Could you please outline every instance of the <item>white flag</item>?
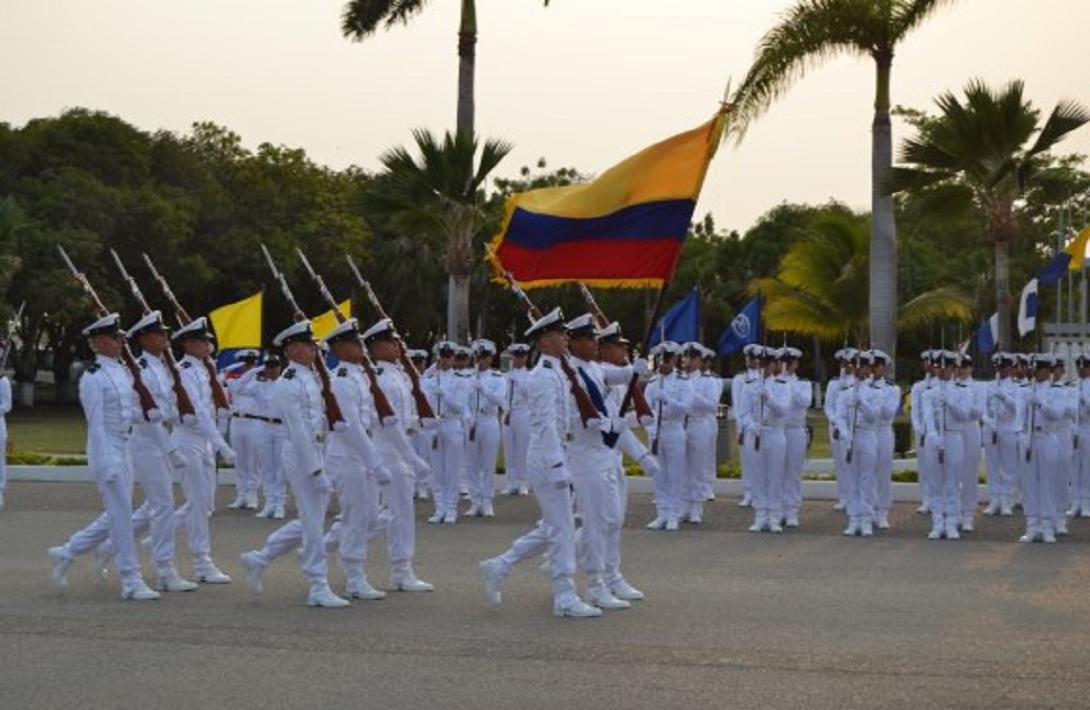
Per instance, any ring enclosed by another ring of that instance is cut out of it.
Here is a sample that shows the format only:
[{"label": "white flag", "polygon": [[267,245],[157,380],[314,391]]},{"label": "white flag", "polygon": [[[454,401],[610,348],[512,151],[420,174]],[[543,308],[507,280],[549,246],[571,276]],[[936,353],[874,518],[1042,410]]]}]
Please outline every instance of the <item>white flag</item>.
[{"label": "white flag", "polygon": [[1035,325],[1037,312],[1038,280],[1035,278],[1028,282],[1022,291],[1018,319],[1019,336],[1024,336],[1035,329]]}]

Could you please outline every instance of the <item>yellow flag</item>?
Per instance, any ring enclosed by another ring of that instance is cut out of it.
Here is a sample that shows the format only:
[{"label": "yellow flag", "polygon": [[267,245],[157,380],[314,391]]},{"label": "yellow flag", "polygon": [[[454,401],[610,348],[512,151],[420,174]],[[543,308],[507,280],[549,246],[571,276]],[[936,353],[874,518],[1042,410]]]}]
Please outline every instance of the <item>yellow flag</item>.
[{"label": "yellow flag", "polygon": [[[320,340],[338,325],[338,321],[332,309],[311,319],[312,327],[315,338]],[[351,301],[347,300],[339,304],[338,308],[346,318],[351,317]]]},{"label": "yellow flag", "polygon": [[216,309],[208,315],[217,339],[217,348],[221,351],[240,348],[260,348],[262,344],[262,308],[263,292],[258,292],[252,296]]},{"label": "yellow flag", "polygon": [[1069,266],[1069,271],[1077,271],[1083,268],[1087,243],[1090,239],[1090,227],[1088,227],[1078,234],[1066,249],[1067,253],[1071,255]]}]

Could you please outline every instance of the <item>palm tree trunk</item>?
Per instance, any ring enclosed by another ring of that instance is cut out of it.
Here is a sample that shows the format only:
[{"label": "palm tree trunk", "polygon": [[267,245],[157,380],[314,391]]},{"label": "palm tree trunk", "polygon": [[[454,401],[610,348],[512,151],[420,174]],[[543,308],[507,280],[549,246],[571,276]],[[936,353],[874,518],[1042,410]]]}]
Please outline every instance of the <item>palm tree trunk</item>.
[{"label": "palm tree trunk", "polygon": [[469,301],[470,279],[467,274],[452,274],[448,278],[447,337],[456,342],[468,344],[469,340]]},{"label": "palm tree trunk", "polygon": [[470,136],[474,135],[474,115],[475,47],[477,40],[477,26],[475,6],[475,0],[462,0],[458,45],[459,65],[456,131]]},{"label": "palm tree trunk", "polygon": [[1010,315],[1011,311],[1009,277],[1009,242],[1004,239],[996,239],[995,244],[995,279],[997,310],[997,346],[999,350],[1009,352],[1011,348],[1011,330]]},{"label": "palm tree trunk", "polygon": [[891,52],[876,54],[877,79],[874,120],[872,126],[872,217],[869,265],[869,326],[871,346],[887,351],[894,363],[896,356],[897,268],[896,236],[893,203],[887,184],[892,164],[892,142],[890,116],[890,80],[892,56]]}]

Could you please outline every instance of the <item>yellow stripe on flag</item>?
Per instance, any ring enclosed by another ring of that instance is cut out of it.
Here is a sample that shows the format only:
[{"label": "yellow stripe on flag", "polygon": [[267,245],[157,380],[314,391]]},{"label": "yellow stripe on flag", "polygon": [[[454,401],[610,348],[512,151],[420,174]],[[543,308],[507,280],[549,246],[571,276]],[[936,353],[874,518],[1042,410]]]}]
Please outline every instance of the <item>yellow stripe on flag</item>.
[{"label": "yellow stripe on flag", "polygon": [[222,306],[209,313],[209,319],[216,334],[218,350],[242,348],[262,348],[262,310],[263,292],[258,292],[252,296],[236,302]]},{"label": "yellow stripe on flag", "polygon": [[1090,241],[1090,227],[1088,227],[1078,234],[1066,249],[1067,253],[1071,255],[1069,266],[1069,271],[1077,271],[1082,269],[1083,267],[1088,241]]},{"label": "yellow stripe on flag", "polygon": [[[320,340],[323,338],[337,326],[339,322],[333,310],[331,309],[311,319],[312,329],[316,339]],[[351,301],[347,300],[339,304],[338,308],[343,315],[347,318],[351,317]]]}]

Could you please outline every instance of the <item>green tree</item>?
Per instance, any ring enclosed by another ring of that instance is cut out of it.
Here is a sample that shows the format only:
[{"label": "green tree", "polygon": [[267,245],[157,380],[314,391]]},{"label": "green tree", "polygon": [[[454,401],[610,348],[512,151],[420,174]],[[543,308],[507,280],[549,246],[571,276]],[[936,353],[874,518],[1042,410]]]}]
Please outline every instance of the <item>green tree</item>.
[{"label": "green tree", "polygon": [[917,192],[932,210],[956,208],[970,203],[985,222],[984,236],[994,249],[994,282],[997,307],[999,348],[1010,349],[1011,341],[1010,248],[1018,233],[1018,212],[1032,193],[1039,192],[1063,199],[1062,188],[1067,184],[1062,175],[1051,169],[1050,150],[1068,134],[1090,121],[1090,112],[1083,106],[1067,100],[1056,105],[1042,126],[1039,112],[1024,96],[1024,82],[1013,81],[996,90],[977,80],[972,80],[966,88],[964,101],[949,91],[936,99],[941,115],[917,123],[917,135],[903,142],[900,158],[904,166],[896,169],[892,178],[893,189]]},{"label": "green tree", "polygon": [[846,54],[870,56],[876,65],[875,111],[872,126],[872,205],[869,304],[870,341],[895,357],[898,301],[896,232],[892,199],[884,188],[892,163],[890,80],[895,47],[940,5],[949,0],[800,0],[760,42],[754,62],[735,95],[734,128],[740,132],[811,67],[833,57]]},{"label": "green tree", "polygon": [[[380,26],[387,29],[399,24],[407,24],[425,8],[429,0],[350,0],[343,9],[341,27],[343,36],[355,41],[361,41],[373,34]],[[476,0],[461,0],[458,40],[458,53],[459,59],[457,113],[456,131],[471,136],[475,134],[474,115],[474,93],[477,28]],[[548,6],[550,0],[544,0],[544,5]]]},{"label": "green tree", "polygon": [[[783,257],[776,275],[755,279],[750,286],[750,293],[764,297],[763,315],[765,327],[771,331],[780,330],[813,336],[825,342],[835,342],[845,339],[868,345],[869,317],[867,305],[858,295],[866,292],[869,275],[869,249],[868,220],[866,216],[840,213],[827,213],[817,217],[805,228]],[[910,296],[898,311],[898,326],[905,331],[923,326],[935,319],[948,319],[969,322],[972,316],[972,305],[956,287],[944,287]]]},{"label": "green tree", "polygon": [[440,235],[442,243],[442,261],[448,275],[447,316],[447,336],[464,342],[469,338],[469,291],[471,274],[480,261],[477,240],[483,222],[484,188],[489,175],[511,150],[511,145],[501,140],[489,139],[479,146],[477,140],[460,132],[453,134],[447,132],[442,141],[426,129],[413,132],[416,155],[403,145],[384,152],[380,159],[387,172],[367,197],[367,205],[399,233],[428,240],[428,235]]}]

